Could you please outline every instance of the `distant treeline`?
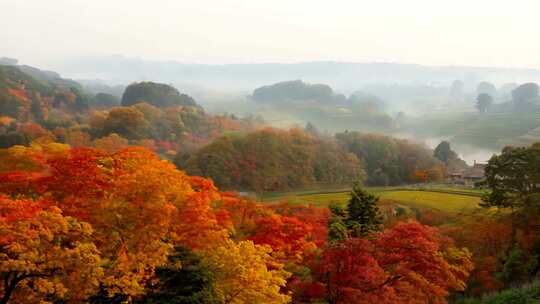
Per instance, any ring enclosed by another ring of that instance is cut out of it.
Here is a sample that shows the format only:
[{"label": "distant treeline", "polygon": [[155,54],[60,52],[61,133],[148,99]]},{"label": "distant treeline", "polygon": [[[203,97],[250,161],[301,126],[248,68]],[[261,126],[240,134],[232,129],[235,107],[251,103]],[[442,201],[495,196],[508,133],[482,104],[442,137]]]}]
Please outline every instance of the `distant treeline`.
[{"label": "distant treeline", "polygon": [[211,177],[218,186],[227,189],[241,189],[257,191],[272,191],[292,189],[306,186],[316,183],[348,184],[365,178],[365,172],[358,158],[333,141],[316,138],[298,129],[286,131],[271,129],[251,133],[245,136],[225,136],[204,147],[193,153],[178,156],[175,163],[190,174]]},{"label": "distant treeline", "polygon": [[340,133],[333,137],[318,136],[296,129],[287,131],[269,129],[254,132],[244,136],[225,136],[202,148],[191,153],[180,153],[176,159],[177,166],[190,174],[211,177],[217,185],[226,189],[236,189],[256,191],[277,191],[304,187],[318,183],[345,184],[361,181],[371,185],[397,185],[428,180],[441,181],[444,176],[444,163],[433,157],[433,152],[424,146],[405,140],[400,140],[386,136],[353,132]]}]

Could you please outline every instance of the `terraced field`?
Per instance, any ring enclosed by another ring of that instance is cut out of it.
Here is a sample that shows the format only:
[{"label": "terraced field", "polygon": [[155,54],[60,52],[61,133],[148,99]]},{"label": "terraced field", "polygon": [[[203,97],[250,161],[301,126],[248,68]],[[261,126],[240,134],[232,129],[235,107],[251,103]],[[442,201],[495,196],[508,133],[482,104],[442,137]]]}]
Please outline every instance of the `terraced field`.
[{"label": "terraced field", "polygon": [[[470,212],[477,208],[480,201],[481,192],[477,190],[473,190],[448,188],[444,188],[425,190],[404,189],[394,188],[368,188],[368,190],[380,197],[382,201],[390,201],[411,207],[434,209],[442,211],[455,213],[460,212]],[[329,193],[297,193],[285,194],[266,199],[266,201],[287,201],[294,204],[310,204],[322,206],[326,206],[331,203],[338,203],[345,204],[349,198],[349,192],[344,191]]]},{"label": "terraced field", "polygon": [[423,191],[386,191],[379,194],[382,200],[392,200],[411,207],[434,209],[446,212],[468,212],[478,208],[478,204],[480,203],[480,197],[465,195]]}]

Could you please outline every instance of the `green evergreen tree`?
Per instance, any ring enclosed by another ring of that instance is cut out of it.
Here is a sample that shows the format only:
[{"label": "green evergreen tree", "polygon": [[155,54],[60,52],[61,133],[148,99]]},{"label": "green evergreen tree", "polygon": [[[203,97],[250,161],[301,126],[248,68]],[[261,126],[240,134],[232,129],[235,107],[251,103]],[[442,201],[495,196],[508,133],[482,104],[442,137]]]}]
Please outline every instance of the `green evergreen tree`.
[{"label": "green evergreen tree", "polygon": [[351,191],[351,197],[347,206],[347,217],[345,222],[350,232],[352,237],[365,237],[371,232],[380,230],[380,226],[382,223],[382,219],[377,204],[379,198],[362,189],[360,185],[356,184]]},{"label": "green evergreen tree", "polygon": [[447,164],[450,160],[458,158],[456,153],[452,150],[451,151],[450,143],[447,141],[443,141],[435,148],[434,153],[434,157]]},{"label": "green evergreen tree", "polygon": [[530,270],[534,267],[534,263],[528,262],[525,257],[523,251],[516,244],[512,249],[506,259],[501,272],[497,273],[497,278],[508,286],[520,284],[525,282],[528,278]]},{"label": "green evergreen tree", "polygon": [[344,222],[345,217],[346,213],[342,206],[336,203],[331,203],[329,206],[332,215],[329,220],[328,225],[328,240],[331,242],[338,242],[347,238],[348,238],[348,231],[347,227]]},{"label": "green evergreen tree", "polygon": [[334,220],[336,221],[331,220],[329,224],[328,231],[328,240],[331,242],[338,242],[347,239],[348,235],[348,231],[346,226],[343,222],[342,220]]},{"label": "green evergreen tree", "polygon": [[175,250],[169,257],[167,264],[156,269],[156,275],[159,280],[156,284],[150,287],[145,298],[141,303],[149,304],[153,303],[182,304],[205,304],[216,303],[213,289],[211,272],[202,264],[199,256],[188,248],[179,246]]}]

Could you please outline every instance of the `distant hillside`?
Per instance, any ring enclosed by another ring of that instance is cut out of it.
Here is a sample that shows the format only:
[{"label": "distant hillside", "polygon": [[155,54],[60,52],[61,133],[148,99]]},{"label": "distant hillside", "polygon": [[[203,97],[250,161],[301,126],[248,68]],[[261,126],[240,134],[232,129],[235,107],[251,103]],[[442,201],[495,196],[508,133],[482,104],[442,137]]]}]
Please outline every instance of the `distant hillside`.
[{"label": "distant hillside", "polygon": [[335,95],[331,87],[325,84],[309,84],[299,80],[295,80],[293,81],[286,81],[277,83],[272,85],[264,86],[254,90],[252,97],[255,101],[267,102],[289,100],[307,101],[312,100],[312,101],[329,102],[336,100],[343,101],[346,97],[342,95]]},{"label": "distant hillside", "polygon": [[498,84],[514,82],[540,81],[540,70],[532,69],[488,68],[460,66],[426,66],[414,64],[379,63],[325,62],[282,63],[230,64],[222,65],[188,64],[170,61],[152,61],[121,56],[103,56],[72,59],[54,69],[75,78],[104,79],[116,84],[120,84],[144,80],[150,80],[168,83],[181,84],[187,86],[201,86],[206,88],[250,90],[256,87],[289,79],[300,79],[314,83],[325,83],[342,92],[350,93],[366,85],[378,84],[391,85],[448,85],[456,79],[464,80],[466,85],[473,89],[479,81],[488,81]]},{"label": "distant hillside", "polygon": [[71,88],[82,89],[82,87],[79,83],[75,81],[70,79],[62,78],[58,73],[50,71],[45,70],[41,70],[37,68],[26,65],[21,65],[16,67],[22,72],[30,76],[35,80],[44,84],[48,86],[54,87],[56,86],[64,88]]},{"label": "distant hillside", "polygon": [[435,113],[418,117],[411,117],[402,122],[403,130],[409,133],[427,137],[447,138],[454,144],[462,144],[491,149],[500,149],[507,145],[513,145],[526,146],[540,139],[538,128],[540,128],[540,112],[530,111],[532,112],[501,112],[480,114],[475,112],[445,113]]},{"label": "distant hillside", "polygon": [[63,78],[57,73],[38,69],[33,67],[17,65],[16,60],[2,59],[0,63],[0,149],[18,145],[29,145],[34,142],[47,142],[54,141],[68,144],[74,147],[86,146],[105,147],[112,150],[129,145],[141,145],[167,156],[174,155],[180,149],[185,150],[203,145],[228,132],[240,133],[253,131],[265,125],[261,118],[249,116],[242,118],[232,115],[210,115],[189,96],[166,84],[151,82],[134,83],[128,86],[124,92],[122,102],[118,96],[104,92],[93,93],[82,88],[80,84],[72,80]]},{"label": "distant hillside", "polygon": [[35,119],[41,119],[45,116],[44,109],[58,108],[61,107],[65,110],[80,110],[85,109],[88,105],[87,97],[82,93],[81,86],[74,81],[61,78],[57,73],[39,70],[39,69],[27,66],[7,65],[0,65],[0,116],[6,115],[23,121]]},{"label": "distant hillside", "polygon": [[312,84],[297,80],[280,82],[255,89],[250,97],[254,105],[252,111],[265,117],[270,117],[269,113],[273,112],[279,117],[294,117],[297,122],[301,124],[311,122],[323,130],[331,132],[339,132],[347,129],[356,130],[387,132],[394,129],[394,121],[389,115],[383,112],[383,102],[375,96],[361,92],[356,92],[348,97],[342,94],[337,94],[328,84]]},{"label": "distant hillside", "polygon": [[532,145],[533,143],[540,142],[540,126],[536,128],[531,130],[525,134],[505,143],[513,146],[520,146],[524,147]]},{"label": "distant hillside", "polygon": [[9,89],[17,88],[24,84],[30,88],[45,93],[49,88],[44,84],[37,81],[30,76],[24,73],[18,68],[16,66],[6,65],[0,65],[0,89],[4,94]]}]

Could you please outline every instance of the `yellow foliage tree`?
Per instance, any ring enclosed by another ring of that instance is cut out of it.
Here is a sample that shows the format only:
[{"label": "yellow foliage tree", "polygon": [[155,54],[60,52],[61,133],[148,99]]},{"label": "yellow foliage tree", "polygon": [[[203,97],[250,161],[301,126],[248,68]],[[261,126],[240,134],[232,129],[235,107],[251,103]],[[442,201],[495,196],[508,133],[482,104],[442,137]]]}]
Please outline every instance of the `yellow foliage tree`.
[{"label": "yellow foliage tree", "polygon": [[242,241],[236,244],[232,241],[228,241],[224,246],[220,246],[210,249],[203,254],[203,259],[214,275],[214,286],[217,297],[221,303],[241,304],[246,303],[266,303],[270,304],[287,303],[291,302],[291,297],[287,294],[280,292],[280,289],[285,286],[286,280],[291,274],[283,269],[283,265],[275,261],[270,255],[271,250],[269,246],[264,246],[256,245],[250,241]]},{"label": "yellow foliage tree", "polygon": [[[103,193],[85,198],[80,210],[88,214],[89,220],[96,232],[95,241],[102,254],[106,259],[104,284],[110,294],[120,293],[131,297],[143,293],[145,284],[152,277],[154,268],[165,263],[169,252],[173,245],[169,235],[173,223],[173,217],[192,191],[188,177],[177,169],[170,163],[160,159],[155,155],[145,149],[137,148],[128,148],[113,154],[105,155],[97,159],[99,171],[107,184]],[[73,192],[74,195],[80,197],[80,193]]]},{"label": "yellow foliage tree", "polygon": [[80,222],[73,218],[63,216],[59,208],[53,207],[47,207],[47,203],[24,200],[12,200],[0,195],[0,276],[2,280],[0,287],[0,303],[4,304],[10,301],[14,303],[44,303],[42,299],[62,299],[69,303],[78,303],[97,290],[102,273],[99,253],[91,240],[92,229],[88,224]]}]

